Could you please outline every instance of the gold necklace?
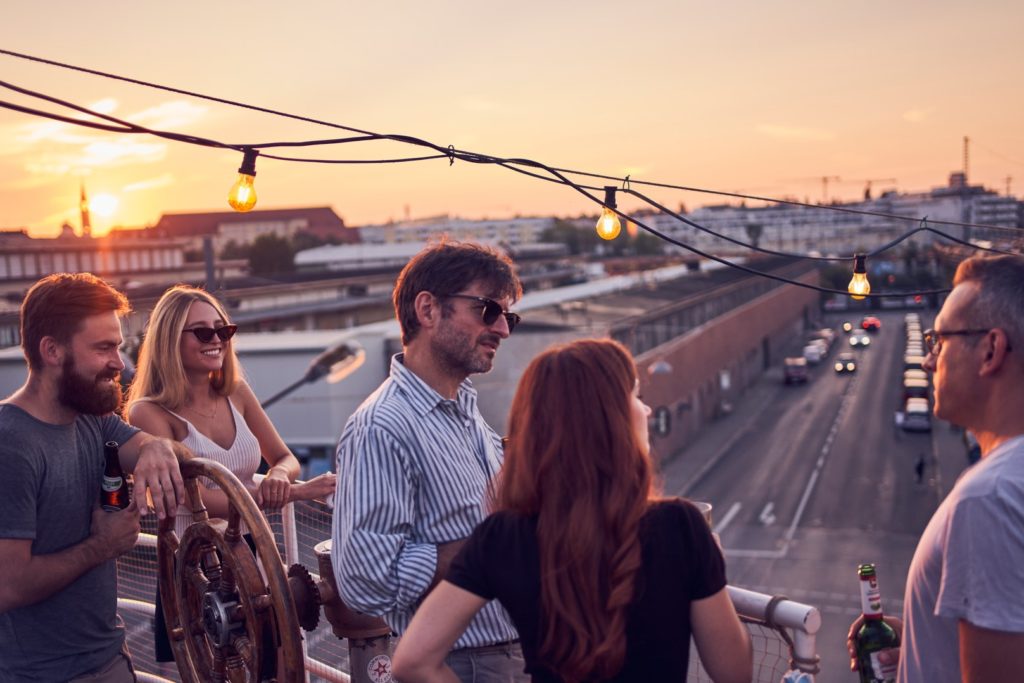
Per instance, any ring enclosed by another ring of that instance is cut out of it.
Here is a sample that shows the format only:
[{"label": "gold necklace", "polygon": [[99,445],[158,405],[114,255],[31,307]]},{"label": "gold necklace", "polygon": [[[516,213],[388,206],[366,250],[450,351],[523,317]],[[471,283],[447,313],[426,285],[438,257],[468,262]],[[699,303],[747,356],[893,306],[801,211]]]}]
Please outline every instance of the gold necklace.
[{"label": "gold necklace", "polygon": [[196,408],[194,404],[189,404],[188,407],[190,411],[197,415],[206,419],[214,419],[217,414],[219,406],[219,400],[214,402],[214,407],[212,413],[205,413],[200,411]]}]

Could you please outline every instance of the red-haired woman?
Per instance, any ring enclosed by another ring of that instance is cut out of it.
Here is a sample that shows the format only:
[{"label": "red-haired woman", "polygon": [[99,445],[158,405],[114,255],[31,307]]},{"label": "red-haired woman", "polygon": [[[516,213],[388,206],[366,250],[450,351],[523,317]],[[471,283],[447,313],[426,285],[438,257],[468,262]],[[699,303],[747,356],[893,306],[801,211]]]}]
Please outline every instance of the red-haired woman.
[{"label": "red-haired woman", "polygon": [[650,410],[639,397],[636,368],[627,350],[611,340],[581,340],[545,351],[530,364],[519,383],[509,419],[509,440],[493,513],[479,526],[461,550],[445,580],[426,598],[400,642],[394,658],[394,677],[404,683],[460,680],[444,661],[450,647],[474,615],[489,599],[500,600],[519,631],[528,674],[537,682],[686,680],[691,633],[705,668],[716,682],[751,681],[752,659],[749,635],[739,620],[725,588],[724,558],[699,510],[687,501],[654,498],[647,429]]}]

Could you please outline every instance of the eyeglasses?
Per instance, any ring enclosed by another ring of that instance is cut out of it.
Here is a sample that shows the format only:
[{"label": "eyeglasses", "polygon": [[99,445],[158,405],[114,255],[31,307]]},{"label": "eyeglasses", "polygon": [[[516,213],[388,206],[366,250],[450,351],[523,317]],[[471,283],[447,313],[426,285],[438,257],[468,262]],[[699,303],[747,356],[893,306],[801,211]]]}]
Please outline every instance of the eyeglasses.
[{"label": "eyeglasses", "polygon": [[483,304],[482,313],[482,321],[486,326],[490,326],[494,324],[500,316],[504,316],[509,330],[510,335],[521,319],[518,314],[506,311],[499,303],[489,298],[469,295],[457,294],[448,294],[445,298],[461,298],[476,301]]},{"label": "eyeglasses", "polygon": [[941,331],[929,329],[923,333],[922,338],[926,349],[929,354],[937,355],[941,349],[942,343],[942,337],[953,336],[960,336],[983,335],[991,331],[991,329],[972,329]]},{"label": "eyeglasses", "polygon": [[214,336],[218,337],[222,342],[226,342],[234,336],[238,329],[237,325],[231,324],[213,328],[204,326],[184,329],[183,333],[193,333],[201,343],[209,343],[213,340]]}]

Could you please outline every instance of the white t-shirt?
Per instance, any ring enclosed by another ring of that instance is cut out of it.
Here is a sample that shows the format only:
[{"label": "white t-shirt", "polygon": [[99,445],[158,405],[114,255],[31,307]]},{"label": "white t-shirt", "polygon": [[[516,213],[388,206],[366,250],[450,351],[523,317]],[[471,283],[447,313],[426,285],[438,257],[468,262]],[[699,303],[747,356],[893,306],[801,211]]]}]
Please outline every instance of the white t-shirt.
[{"label": "white t-shirt", "polygon": [[904,601],[904,630],[898,683],[961,682],[958,622],[961,618],[981,628],[1024,634],[1024,435],[1006,442],[961,475],[956,484],[934,514],[920,540],[911,563]]}]

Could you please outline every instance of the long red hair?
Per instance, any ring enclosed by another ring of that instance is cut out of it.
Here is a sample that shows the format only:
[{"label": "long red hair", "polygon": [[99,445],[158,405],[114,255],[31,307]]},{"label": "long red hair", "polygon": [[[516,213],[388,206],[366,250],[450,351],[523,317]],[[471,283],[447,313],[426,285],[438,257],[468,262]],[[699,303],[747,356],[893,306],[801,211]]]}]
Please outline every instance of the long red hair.
[{"label": "long red hair", "polygon": [[647,445],[641,442],[633,426],[630,400],[638,375],[629,351],[613,340],[587,339],[549,349],[534,359],[525,371],[514,397],[509,420],[509,439],[496,497],[496,508],[536,517],[540,564],[542,621],[539,654],[545,665],[570,682],[613,677],[625,662],[627,610],[634,597],[636,576],[643,560],[637,531],[652,495],[653,478]]}]

